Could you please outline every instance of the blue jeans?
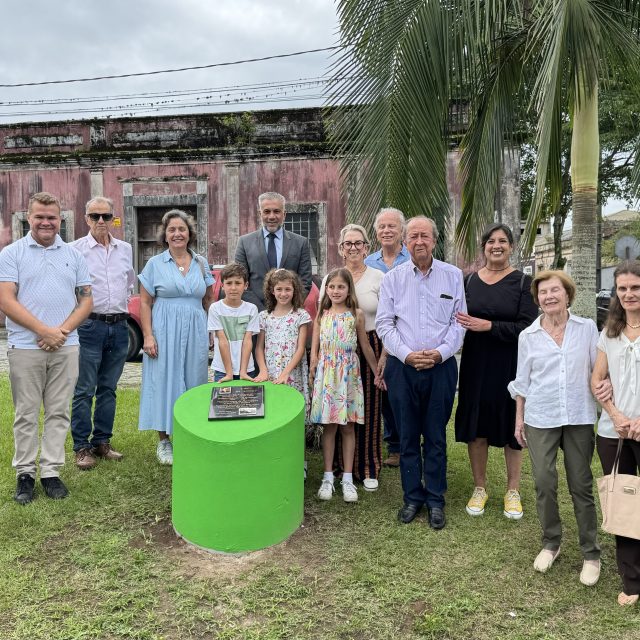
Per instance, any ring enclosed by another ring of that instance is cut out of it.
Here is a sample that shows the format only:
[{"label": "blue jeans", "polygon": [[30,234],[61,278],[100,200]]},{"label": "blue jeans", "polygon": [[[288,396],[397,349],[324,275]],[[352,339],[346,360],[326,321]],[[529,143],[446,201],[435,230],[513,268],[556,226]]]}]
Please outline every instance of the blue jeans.
[{"label": "blue jeans", "polygon": [[394,417],[399,428],[400,438],[400,471],[405,504],[444,508],[444,495],[447,488],[446,427],[452,411],[457,379],[457,361],[452,357],[430,369],[418,371],[389,355],[384,373]]},{"label": "blue jeans", "polygon": [[[225,378],[226,373],[215,370],[214,371],[214,382],[219,382],[224,376]],[[248,375],[253,378],[257,375],[257,371],[250,371],[252,372],[248,372]],[[240,380],[240,376],[238,375],[234,375],[233,378],[235,380]]]},{"label": "blue jeans", "polygon": [[[78,327],[80,344],[79,367],[79,374],[72,403],[71,431],[74,451],[109,442],[112,436],[116,405],[116,393],[117,383],[122,373],[128,349],[128,333],[126,320],[111,324],[107,324],[99,320],[89,319]],[[95,395],[95,407],[93,415],[93,425],[91,411]]]}]

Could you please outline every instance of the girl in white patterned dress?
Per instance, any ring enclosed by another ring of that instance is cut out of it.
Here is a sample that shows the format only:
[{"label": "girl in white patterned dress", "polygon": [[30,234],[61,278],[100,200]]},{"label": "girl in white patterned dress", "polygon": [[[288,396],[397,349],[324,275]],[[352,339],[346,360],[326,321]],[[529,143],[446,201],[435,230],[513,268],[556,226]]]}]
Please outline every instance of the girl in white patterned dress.
[{"label": "girl in white patterned dress", "polygon": [[259,313],[260,331],[256,347],[256,357],[260,374],[253,380],[260,382],[268,380],[276,384],[286,384],[295,388],[305,397],[305,420],[309,412],[308,372],[306,353],[307,328],[312,319],[303,307],[304,291],[299,276],[293,272],[285,269],[276,269],[268,272],[264,282],[264,295],[266,310]]}]

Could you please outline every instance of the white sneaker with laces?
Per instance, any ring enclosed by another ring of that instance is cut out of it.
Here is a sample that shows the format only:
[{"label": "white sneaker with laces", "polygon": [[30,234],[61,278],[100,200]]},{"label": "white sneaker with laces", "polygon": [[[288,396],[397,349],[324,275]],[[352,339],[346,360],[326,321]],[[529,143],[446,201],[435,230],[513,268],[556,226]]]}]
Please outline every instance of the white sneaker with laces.
[{"label": "white sneaker with laces", "polygon": [[358,502],[358,496],[357,491],[355,485],[351,482],[343,480],[341,482],[344,502]]},{"label": "white sneaker with laces", "polygon": [[157,458],[159,463],[163,465],[173,465],[173,450],[171,441],[168,439],[163,439],[158,442],[157,449]]},{"label": "white sneaker with laces", "polygon": [[323,480],[316,496],[321,500],[331,500],[332,496],[335,491],[334,485],[332,481],[327,479],[323,479]]}]

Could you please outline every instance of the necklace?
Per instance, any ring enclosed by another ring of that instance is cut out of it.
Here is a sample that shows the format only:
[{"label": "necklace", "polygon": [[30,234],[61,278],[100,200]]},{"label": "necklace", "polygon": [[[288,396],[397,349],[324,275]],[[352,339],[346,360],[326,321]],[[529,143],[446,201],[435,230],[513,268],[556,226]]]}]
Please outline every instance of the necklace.
[{"label": "necklace", "polygon": [[640,328],[640,324],[633,325],[628,322],[626,322],[626,325],[631,328],[633,329],[637,329]]},{"label": "necklace", "polygon": [[490,268],[485,265],[485,269],[490,270],[488,271],[500,272],[505,270],[509,268],[510,266],[508,263],[504,268],[498,269],[494,269]]},{"label": "necklace", "polygon": [[[557,327],[555,331],[550,327],[544,327],[546,332],[551,336],[555,338],[559,337],[565,330],[568,321],[568,317],[567,319],[562,326]],[[544,323],[547,324],[549,323]]]},{"label": "necklace", "polygon": [[[173,254],[170,253],[170,254],[176,265],[179,271],[179,272],[184,273],[185,269],[185,265],[184,267]],[[187,254],[181,258],[185,263],[188,262],[189,258],[189,254]]]},{"label": "necklace", "polygon": [[352,273],[353,276],[359,275],[365,272],[368,266],[364,265],[364,268],[358,271],[353,270]]}]

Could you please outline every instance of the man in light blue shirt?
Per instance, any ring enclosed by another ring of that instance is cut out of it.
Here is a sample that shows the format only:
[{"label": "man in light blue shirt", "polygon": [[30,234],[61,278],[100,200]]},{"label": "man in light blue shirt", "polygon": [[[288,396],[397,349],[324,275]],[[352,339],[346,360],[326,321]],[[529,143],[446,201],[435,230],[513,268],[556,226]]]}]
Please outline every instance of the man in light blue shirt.
[{"label": "man in light blue shirt", "polygon": [[409,260],[410,256],[408,251],[402,240],[405,224],[404,214],[398,209],[388,207],[380,210],[374,219],[374,227],[381,249],[365,257],[365,264],[386,273],[393,268]]},{"label": "man in light blue shirt", "polygon": [[64,445],[69,425],[69,407],[78,375],[78,335],[76,329],[87,317],[92,309],[91,279],[85,260],[80,253],[62,241],[58,233],[60,226],[60,202],[55,196],[41,191],[29,200],[27,217],[31,231],[23,238],[4,248],[0,254],[0,309],[7,317],[9,366],[12,395],[15,408],[14,433],[15,452],[13,462],[17,474],[16,502],[23,505],[32,501],[34,495],[40,407],[44,404],[44,424],[39,461],[41,483],[46,495],[54,499],[65,498],[69,493],[59,477],[59,470],[65,460]]},{"label": "man in light blue shirt", "polygon": [[[376,216],[374,222],[374,227],[381,249],[364,258],[366,265],[386,273],[399,265],[411,259],[409,253],[403,242],[403,235],[406,223],[404,215],[399,209],[388,207],[381,209]],[[400,437],[387,392],[383,390],[381,410],[384,428],[384,440],[387,446],[388,457],[382,463],[390,467],[398,467],[400,463]]]},{"label": "man in light blue shirt", "polygon": [[411,260],[395,268],[385,275],[382,282],[376,319],[376,330],[389,354],[384,372],[384,377],[400,435],[400,466],[404,504],[397,515],[402,523],[410,523],[426,503],[430,527],[441,530],[445,525],[444,496],[446,489],[446,426],[451,414],[456,389],[457,367],[454,355],[462,346],[464,331],[455,318],[458,311],[466,312],[463,278],[461,269],[432,258],[439,231],[430,218],[418,215],[407,223],[405,237]]}]

